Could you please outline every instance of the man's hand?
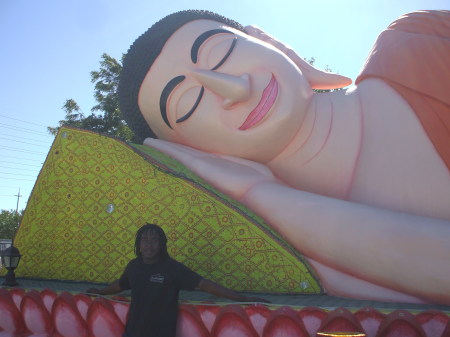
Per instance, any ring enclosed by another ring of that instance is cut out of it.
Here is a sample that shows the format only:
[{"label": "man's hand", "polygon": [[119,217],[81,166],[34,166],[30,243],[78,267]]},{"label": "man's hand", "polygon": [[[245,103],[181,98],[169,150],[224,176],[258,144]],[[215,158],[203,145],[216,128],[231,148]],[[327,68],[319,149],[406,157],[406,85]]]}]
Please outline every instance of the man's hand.
[{"label": "man's hand", "polygon": [[118,293],[122,291],[122,290],[119,285],[119,283],[120,282],[116,281],[111,284],[105,287],[100,289],[96,288],[88,288],[90,289],[86,290],[86,293],[102,295],[110,295]]}]

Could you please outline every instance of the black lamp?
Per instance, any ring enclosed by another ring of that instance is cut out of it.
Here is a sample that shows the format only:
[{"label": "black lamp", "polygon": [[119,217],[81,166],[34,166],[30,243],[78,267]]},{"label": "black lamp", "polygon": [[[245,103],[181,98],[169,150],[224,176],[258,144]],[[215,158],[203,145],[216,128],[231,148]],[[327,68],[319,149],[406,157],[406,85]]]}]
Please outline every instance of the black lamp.
[{"label": "black lamp", "polygon": [[2,284],[4,286],[9,286],[11,287],[19,285],[16,280],[14,271],[17,267],[19,263],[21,256],[22,256],[17,248],[12,245],[1,252],[1,259],[2,263],[8,271]]}]

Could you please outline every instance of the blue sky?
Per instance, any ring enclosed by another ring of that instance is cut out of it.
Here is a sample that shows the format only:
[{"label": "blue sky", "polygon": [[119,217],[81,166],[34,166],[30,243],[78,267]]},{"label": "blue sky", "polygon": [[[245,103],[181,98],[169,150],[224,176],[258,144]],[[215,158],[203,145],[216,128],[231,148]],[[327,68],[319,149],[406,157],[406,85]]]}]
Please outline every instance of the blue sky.
[{"label": "blue sky", "polygon": [[138,36],[160,18],[175,11],[192,8],[212,10],[244,24],[255,24],[292,47],[303,57],[316,59],[316,66],[324,69],[327,65],[334,71],[354,79],[357,74],[378,34],[392,21],[406,12],[421,9],[450,9],[450,2],[446,0],[338,0],[260,0],[225,0],[221,1],[185,0],[158,1],[154,0],[41,0],[37,1],[13,0],[0,0],[0,209],[16,209],[18,192],[20,187],[19,209],[24,208],[54,138],[46,132],[46,126],[54,126],[65,116],[61,108],[67,98],[74,98],[87,115],[94,104],[93,87],[90,81],[90,71],[98,69],[101,55],[105,52],[118,59]]}]

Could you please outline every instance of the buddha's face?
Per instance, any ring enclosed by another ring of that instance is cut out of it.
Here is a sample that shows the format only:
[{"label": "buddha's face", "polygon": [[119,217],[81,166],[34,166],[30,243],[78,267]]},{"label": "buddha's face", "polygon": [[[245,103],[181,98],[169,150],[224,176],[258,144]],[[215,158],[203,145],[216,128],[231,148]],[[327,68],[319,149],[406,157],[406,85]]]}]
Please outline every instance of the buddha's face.
[{"label": "buddha's face", "polygon": [[312,95],[312,90],[299,69],[290,59],[277,49],[264,42],[217,22],[208,20],[197,20],[184,25],[171,36],[146,76],[139,92],[139,106],[147,122],[159,138],[187,145],[204,151],[237,156],[261,162],[269,161],[282,151],[297,133]]}]

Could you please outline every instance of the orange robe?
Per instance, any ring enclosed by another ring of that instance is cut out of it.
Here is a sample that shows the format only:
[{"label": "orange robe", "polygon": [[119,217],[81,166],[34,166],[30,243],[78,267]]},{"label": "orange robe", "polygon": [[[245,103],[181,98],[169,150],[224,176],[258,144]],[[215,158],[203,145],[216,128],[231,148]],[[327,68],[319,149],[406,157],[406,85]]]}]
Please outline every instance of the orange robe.
[{"label": "orange robe", "polygon": [[428,136],[450,171],[450,11],[418,11],[404,15],[395,21],[384,31],[380,34],[357,79],[356,84],[365,79],[374,77],[382,79],[401,95],[410,105],[415,112]]}]

